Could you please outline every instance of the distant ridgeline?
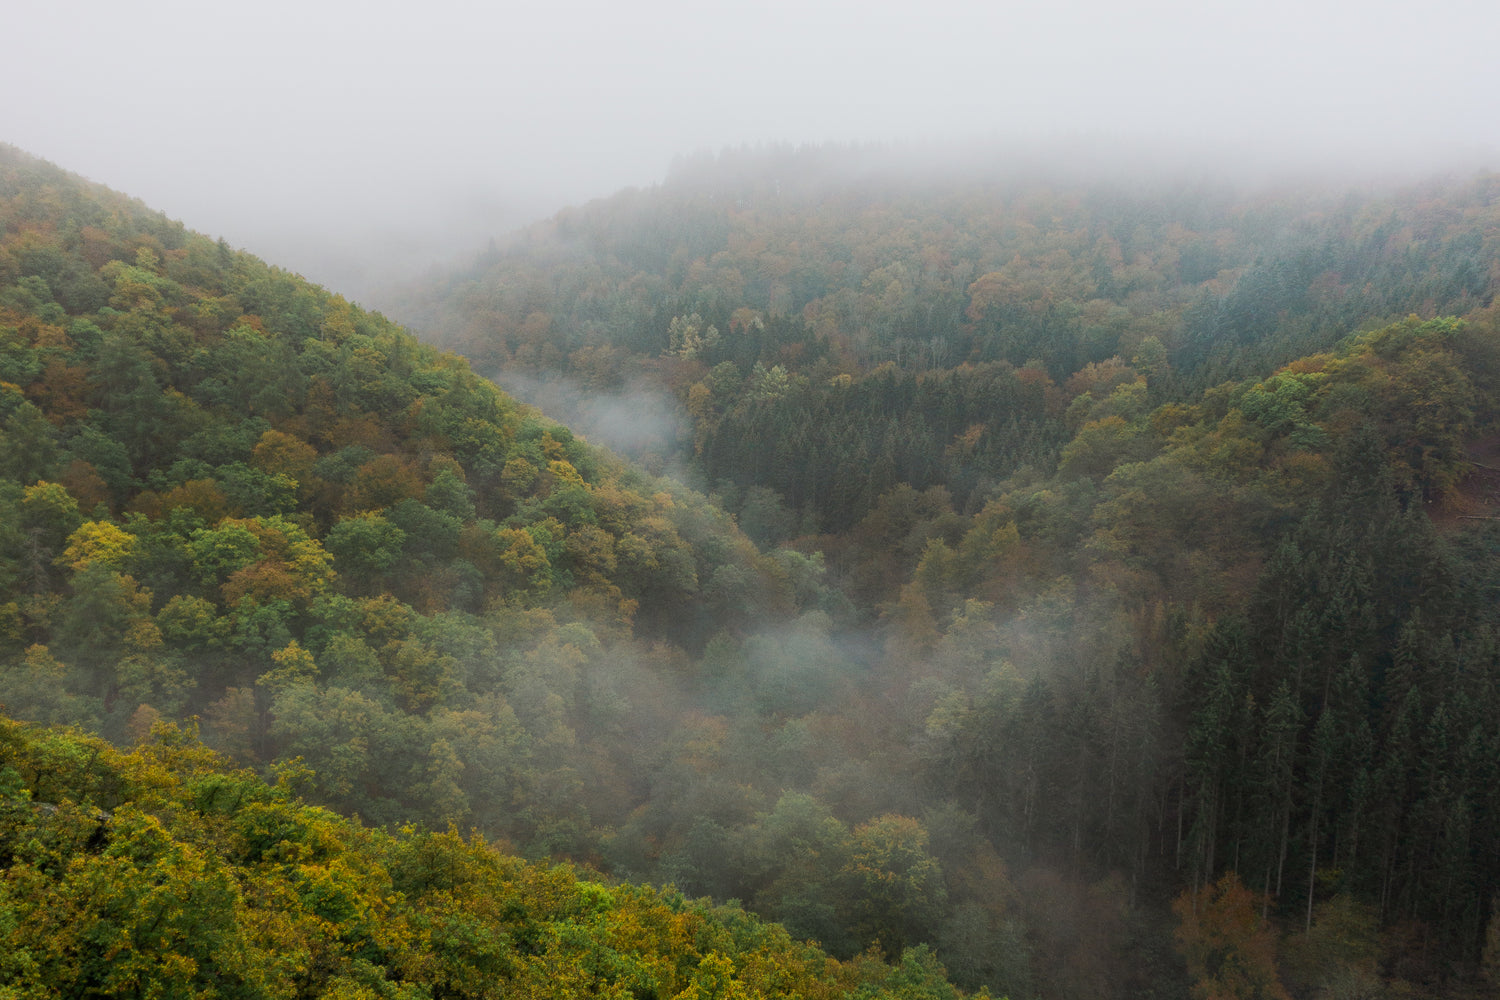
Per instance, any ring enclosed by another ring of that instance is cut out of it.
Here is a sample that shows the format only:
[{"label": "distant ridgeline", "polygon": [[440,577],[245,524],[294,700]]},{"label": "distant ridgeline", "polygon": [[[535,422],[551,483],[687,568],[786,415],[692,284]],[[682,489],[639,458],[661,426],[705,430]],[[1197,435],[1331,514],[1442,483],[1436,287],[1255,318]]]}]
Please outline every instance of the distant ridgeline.
[{"label": "distant ridgeline", "polygon": [[[806,718],[819,754],[805,785],[843,817],[881,809],[924,813],[935,846],[961,825],[997,847],[1021,884],[1042,879],[1054,901],[990,906],[989,929],[1015,919],[1025,941],[994,944],[1010,964],[984,981],[1054,995],[1128,992],[1148,933],[1130,916],[1106,922],[1093,949],[1048,936],[1068,907],[1052,878],[1127,879],[1129,898],[1219,892],[1204,908],[1240,900],[1224,873],[1269,896],[1291,938],[1279,975],[1300,992],[1377,975],[1429,984],[1500,967],[1500,843],[1495,504],[1486,466],[1495,466],[1500,176],[1425,183],[1393,191],[1265,188],[1251,194],[1205,183],[1063,181],[1001,169],[922,178],[858,149],[766,150],[691,162],[656,189],[623,192],[533,227],[446,280],[410,291],[397,310],[504,381],[576,389],[568,419],[593,417],[597,398],[665,391],[676,402],[684,430],[638,450],[649,461],[680,462],[758,543],[821,553],[853,616],[877,633],[863,690]],[[883,761],[870,775],[911,774],[930,784],[867,804],[847,786],[850,764],[827,745],[830,714],[881,734],[835,739]],[[755,879],[709,874],[706,843],[650,841],[664,868],[684,882],[742,894]],[[956,956],[958,900],[936,936]],[[1190,958],[1187,972],[1209,990],[1212,978]]]},{"label": "distant ridgeline", "polygon": [[1049,470],[1070,433],[1060,417],[1077,392],[1066,380],[1088,365],[1120,358],[1151,379],[1153,400],[1176,399],[1328,349],[1351,331],[1418,315],[1462,315],[1491,302],[1500,248],[1496,201],[1500,175],[1423,185],[1388,194],[1283,188],[1242,191],[1198,179],[1127,182],[997,163],[945,171],[909,169],[880,148],[770,148],[684,162],[659,188],[629,191],[560,213],[477,260],[470,270],[413,290],[393,309],[488,372],[568,379],[588,391],[583,404],[552,415],[584,421],[591,396],[653,384],[671,390],[690,429],[657,447],[688,465],[758,540],[849,529],[894,486],[946,486],[961,509],[976,510],[989,487],[1019,469]]},{"label": "distant ridgeline", "polygon": [[[1500,980],[1500,499],[1500,339],[1493,293],[1500,253],[1500,182],[1490,177],[1384,195],[1321,196],[858,176],[856,152],[743,155],[689,166],[663,186],[563,213],[412,305],[485,368],[602,413],[648,395],[680,410],[682,433],[641,447],[644,462],[710,486],[713,500],[612,457],[376,315],[23,154],[0,149],[0,700],[12,718],[92,729],[129,753],[71,734],[6,725],[0,783],[0,995],[49,977],[77,993],[214,989],[276,995],[479,996],[567,989],[655,997],[769,993],[945,995],[937,962],[958,986],[1021,997],[1310,996],[1335,989],[1456,995]],[[511,860],[448,827],[535,859],[565,859],[673,891],[601,886]],[[833,961],[734,911],[676,895],[732,900],[825,949]],[[187,734],[278,785],[226,770]],[[367,830],[298,802],[294,793],[370,824]]]}]

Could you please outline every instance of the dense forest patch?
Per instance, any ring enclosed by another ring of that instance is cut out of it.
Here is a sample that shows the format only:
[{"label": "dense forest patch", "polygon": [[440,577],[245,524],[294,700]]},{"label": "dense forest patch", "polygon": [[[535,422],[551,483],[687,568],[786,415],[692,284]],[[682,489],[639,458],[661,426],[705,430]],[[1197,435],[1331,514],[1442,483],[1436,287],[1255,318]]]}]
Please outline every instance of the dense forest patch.
[{"label": "dense forest patch", "polygon": [[[680,415],[634,452],[654,475],[555,423],[383,318],[46,165],[9,151],[0,163],[0,689],[12,716],[101,732],[126,759],[223,769],[167,722],[193,723],[207,748],[282,785],[253,793],[291,814],[317,802],[340,843],[377,845],[387,874],[403,844],[430,844],[451,865],[547,880],[508,853],[607,872],[610,897],[744,927],[765,925],[676,896],[730,900],[823,947],[823,968],[900,989],[937,990],[936,961],[959,986],[1019,997],[1320,994],[1346,988],[1430,996],[1482,989],[1497,956],[1500,541],[1483,480],[1496,417],[1495,179],[1345,195],[992,184],[845,184],[817,154],[701,164],[662,185],[561,214],[413,303],[486,373],[566,390],[603,423],[629,421],[633,394]],[[381,966],[350,991],[407,982],[463,996],[491,973],[448,972],[450,987],[363,951],[343,953]],[[80,824],[100,808],[148,826],[176,810],[71,792]],[[454,937],[479,942],[480,898],[447,888]],[[64,805],[43,771],[18,769],[11,800]],[[231,936],[254,929],[224,875],[220,924]],[[85,738],[11,729],[14,747],[39,739],[116,754]],[[358,932],[396,956],[407,923]],[[647,982],[625,958],[608,988]],[[649,990],[696,988],[677,972]]]},{"label": "dense forest patch", "polygon": [[927,949],[912,949],[891,966],[870,955],[842,963],[737,909],[630,884],[607,883],[565,865],[528,864],[500,853],[479,838],[407,829],[391,833],[364,827],[294,798],[297,775],[289,769],[274,787],[228,765],[174,726],[161,725],[129,754],[75,732],[40,730],[0,718],[0,989],[13,998],[72,996],[431,998],[622,996],[635,997],[958,997]]}]

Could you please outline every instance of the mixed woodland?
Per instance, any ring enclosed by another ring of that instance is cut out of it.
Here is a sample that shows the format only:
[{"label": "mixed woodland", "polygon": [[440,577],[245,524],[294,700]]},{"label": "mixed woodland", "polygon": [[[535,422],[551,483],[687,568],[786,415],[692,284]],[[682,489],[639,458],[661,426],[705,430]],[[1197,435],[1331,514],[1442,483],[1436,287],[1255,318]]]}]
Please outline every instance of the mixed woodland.
[{"label": "mixed woodland", "polygon": [[[11,719],[0,731],[0,995],[454,997],[516,995],[745,996],[1274,997],[1480,996],[1500,986],[1500,726],[1500,176],[1354,188],[1103,179],[990,168],[921,174],[864,149],[753,149],[682,161],[664,183],[565,211],[389,303],[422,338],[330,292],[27,155],[0,147],[0,702]],[[657,432],[607,450],[611,424],[647,424],[646,407],[671,415]]]}]

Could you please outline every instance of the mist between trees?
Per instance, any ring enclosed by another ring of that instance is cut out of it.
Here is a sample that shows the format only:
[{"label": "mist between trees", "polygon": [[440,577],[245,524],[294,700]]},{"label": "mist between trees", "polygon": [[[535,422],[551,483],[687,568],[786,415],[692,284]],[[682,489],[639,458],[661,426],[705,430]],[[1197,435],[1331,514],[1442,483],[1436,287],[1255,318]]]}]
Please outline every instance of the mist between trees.
[{"label": "mist between trees", "polygon": [[[430,291],[449,339],[506,383],[595,420],[588,442],[377,315],[25,156],[5,154],[0,196],[0,690],[16,718],[83,726],[125,746],[187,719],[209,747],[369,826],[472,829],[523,858],[564,860],[744,906],[847,960],[871,948],[893,962],[928,944],[956,984],[1015,996],[1312,993],[1350,982],[1435,991],[1477,987],[1494,959],[1497,565],[1485,468],[1495,412],[1494,180],[1334,199],[1237,200],[1232,191],[964,190],[936,199],[886,183],[810,202],[744,168],[715,185],[670,185],[565,214]],[[646,470],[590,443],[620,429],[634,433]],[[626,404],[641,399],[664,419],[659,433]]]}]

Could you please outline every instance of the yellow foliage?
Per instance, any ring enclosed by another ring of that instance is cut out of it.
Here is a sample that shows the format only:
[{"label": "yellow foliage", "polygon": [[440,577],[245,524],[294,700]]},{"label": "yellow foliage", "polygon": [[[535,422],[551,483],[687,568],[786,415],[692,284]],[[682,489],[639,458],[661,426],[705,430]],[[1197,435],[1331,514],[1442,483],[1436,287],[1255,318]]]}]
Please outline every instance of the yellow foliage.
[{"label": "yellow foliage", "polygon": [[109,522],[86,521],[69,536],[67,546],[58,561],[79,573],[91,565],[97,564],[119,571],[133,552],[137,541],[135,537]]},{"label": "yellow foliage", "polygon": [[148,653],[161,647],[164,643],[162,634],[156,623],[149,618],[140,618],[131,622],[127,629],[124,637],[127,648],[137,653]]},{"label": "yellow foliage", "polygon": [[537,468],[524,458],[519,456],[507,460],[502,470],[501,481],[507,492],[513,496],[526,495],[535,483],[538,475]]},{"label": "yellow foliage", "polygon": [[66,666],[53,657],[47,645],[33,644],[28,647],[23,655],[23,662],[30,673],[55,680],[60,683],[65,679],[67,672]]},{"label": "yellow foliage", "polygon": [[258,540],[262,559],[234,572],[224,586],[225,597],[232,605],[247,595],[259,601],[277,600],[306,601],[326,590],[336,578],[332,556],[298,524],[279,515],[268,518],[224,519],[219,528],[231,525],[242,527]]},{"label": "yellow foliage", "polygon": [[554,486],[571,485],[585,486],[583,479],[574,466],[565,460],[558,459],[548,462],[548,471],[554,479]]},{"label": "yellow foliage", "polygon": [[257,680],[257,685],[274,695],[296,684],[314,680],[318,673],[318,667],[311,654],[294,639],[281,649],[272,652],[271,659],[276,665],[273,669],[262,674]]},{"label": "yellow foliage", "polygon": [[697,419],[702,420],[710,416],[713,410],[712,390],[702,381],[692,384],[688,391],[687,408],[690,414]]},{"label": "yellow foliage", "polygon": [[15,641],[20,640],[23,634],[24,624],[19,605],[16,601],[11,601],[0,604],[0,640]]}]

